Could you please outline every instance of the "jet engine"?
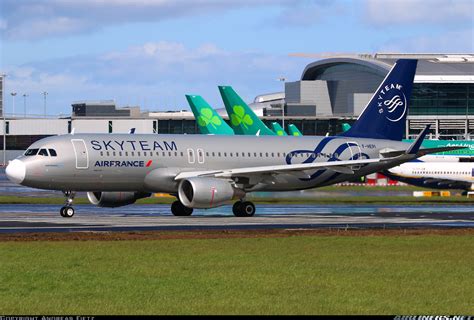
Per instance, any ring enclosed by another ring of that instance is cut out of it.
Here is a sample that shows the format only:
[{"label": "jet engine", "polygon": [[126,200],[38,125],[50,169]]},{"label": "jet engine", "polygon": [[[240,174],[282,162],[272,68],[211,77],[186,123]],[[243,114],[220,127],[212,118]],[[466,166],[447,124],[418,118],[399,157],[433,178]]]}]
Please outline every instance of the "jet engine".
[{"label": "jet engine", "polygon": [[225,204],[225,202],[236,198],[242,198],[245,196],[245,192],[232,186],[229,181],[215,178],[189,178],[181,181],[178,188],[178,196],[183,205],[190,208],[211,208],[221,206]]},{"label": "jet engine", "polygon": [[137,199],[145,198],[151,196],[151,193],[131,192],[87,192],[88,199],[91,203],[100,207],[118,207],[127,205],[135,203]]}]

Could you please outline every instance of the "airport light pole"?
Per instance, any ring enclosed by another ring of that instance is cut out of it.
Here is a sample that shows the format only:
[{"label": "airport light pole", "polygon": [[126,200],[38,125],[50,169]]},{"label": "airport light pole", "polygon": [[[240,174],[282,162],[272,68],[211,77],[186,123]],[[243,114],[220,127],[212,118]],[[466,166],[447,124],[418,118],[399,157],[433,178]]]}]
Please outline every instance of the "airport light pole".
[{"label": "airport light pole", "polygon": [[22,95],[24,99],[24,118],[26,118],[26,97],[29,96],[25,93]]},{"label": "airport light pole", "polygon": [[45,91],[41,93],[44,95],[44,116],[46,119],[46,97],[48,94],[49,93]]},{"label": "airport light pole", "polygon": [[15,114],[15,97],[17,94],[16,92],[12,92],[10,93],[12,97],[12,115],[14,118]]},{"label": "airport light pole", "polygon": [[[285,129],[285,102],[286,94],[284,100],[283,98],[282,107],[282,127],[284,131]],[[284,77],[279,77],[278,80],[282,82],[283,82],[283,91],[285,94],[285,84],[286,78]]]},{"label": "airport light pole", "polygon": [[3,166],[6,166],[6,123],[5,108],[4,89],[6,74],[2,74],[2,106],[3,126]]}]

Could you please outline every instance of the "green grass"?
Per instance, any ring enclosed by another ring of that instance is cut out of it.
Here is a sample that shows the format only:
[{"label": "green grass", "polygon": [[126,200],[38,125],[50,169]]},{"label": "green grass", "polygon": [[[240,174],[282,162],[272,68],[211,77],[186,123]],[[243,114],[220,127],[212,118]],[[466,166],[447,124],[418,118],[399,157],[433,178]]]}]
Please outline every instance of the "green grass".
[{"label": "green grass", "polygon": [[254,238],[140,241],[0,242],[0,312],[7,314],[427,314],[474,314],[474,272],[472,266],[474,259],[474,240],[469,236],[416,235],[412,236],[300,236],[284,238]]}]

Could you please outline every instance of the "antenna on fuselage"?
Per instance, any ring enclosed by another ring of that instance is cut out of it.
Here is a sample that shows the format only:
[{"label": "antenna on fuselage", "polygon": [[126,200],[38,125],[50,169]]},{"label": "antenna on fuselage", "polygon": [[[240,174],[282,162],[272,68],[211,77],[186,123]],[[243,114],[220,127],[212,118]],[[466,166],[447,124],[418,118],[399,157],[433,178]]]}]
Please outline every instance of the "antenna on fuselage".
[{"label": "antenna on fuselage", "polygon": [[135,129],[137,128],[131,128],[129,132],[129,134],[134,134],[135,133]]}]

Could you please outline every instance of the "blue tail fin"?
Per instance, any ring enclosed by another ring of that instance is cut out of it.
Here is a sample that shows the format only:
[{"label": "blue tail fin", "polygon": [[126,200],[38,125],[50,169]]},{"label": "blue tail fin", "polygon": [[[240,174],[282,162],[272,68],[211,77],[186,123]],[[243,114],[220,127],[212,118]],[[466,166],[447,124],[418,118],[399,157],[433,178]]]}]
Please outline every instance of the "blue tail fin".
[{"label": "blue tail fin", "polygon": [[401,141],[405,132],[406,122],[406,118],[408,111],[408,103],[411,97],[412,87],[417,65],[417,60],[405,59],[400,59],[395,64],[374,94],[369,102],[357,120],[350,129],[341,135],[351,137],[385,139]]}]

